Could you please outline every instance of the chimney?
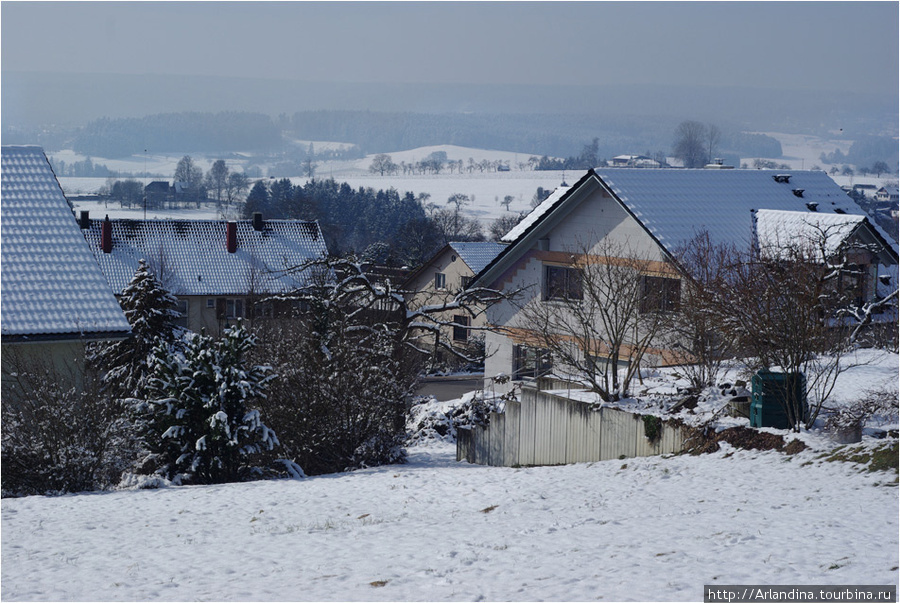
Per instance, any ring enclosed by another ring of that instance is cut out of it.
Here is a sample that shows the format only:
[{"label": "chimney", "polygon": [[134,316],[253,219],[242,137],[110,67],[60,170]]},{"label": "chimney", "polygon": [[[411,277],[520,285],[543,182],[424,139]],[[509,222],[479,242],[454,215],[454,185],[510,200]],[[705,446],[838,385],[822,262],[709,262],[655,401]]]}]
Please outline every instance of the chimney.
[{"label": "chimney", "polygon": [[90,228],[90,224],[89,211],[83,209],[80,213],[79,225],[82,230],[86,230]]},{"label": "chimney", "polygon": [[263,221],[261,212],[254,212],[252,217],[253,221],[253,227],[255,231],[263,231]]},{"label": "chimney", "polygon": [[101,250],[105,253],[109,254],[112,250],[112,240],[111,223],[107,214],[101,225]]},{"label": "chimney", "polygon": [[226,248],[228,253],[235,253],[237,249],[237,226],[236,222],[226,222]]}]

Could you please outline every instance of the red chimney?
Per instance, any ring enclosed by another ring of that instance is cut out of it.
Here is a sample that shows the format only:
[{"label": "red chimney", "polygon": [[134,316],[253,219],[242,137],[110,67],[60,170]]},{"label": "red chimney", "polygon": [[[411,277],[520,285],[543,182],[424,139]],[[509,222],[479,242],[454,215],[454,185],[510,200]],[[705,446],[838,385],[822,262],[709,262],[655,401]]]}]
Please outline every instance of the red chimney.
[{"label": "red chimney", "polygon": [[237,248],[237,226],[236,222],[226,222],[226,248],[229,253],[235,253]]},{"label": "red chimney", "polygon": [[105,219],[101,224],[101,250],[105,253],[111,253],[112,249],[112,240],[111,223],[107,214]]}]

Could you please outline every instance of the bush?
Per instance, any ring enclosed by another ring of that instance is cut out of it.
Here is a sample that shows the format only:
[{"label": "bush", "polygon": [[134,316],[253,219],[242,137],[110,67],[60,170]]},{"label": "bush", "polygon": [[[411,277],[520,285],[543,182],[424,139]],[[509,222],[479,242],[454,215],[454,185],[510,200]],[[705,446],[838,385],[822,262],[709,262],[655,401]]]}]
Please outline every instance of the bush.
[{"label": "bush", "polygon": [[59,384],[66,382],[59,372],[33,364],[25,370],[18,370],[17,380],[22,385],[23,395],[13,403],[7,396],[2,401],[2,497],[63,493],[103,489],[116,485],[135,457],[136,443],[125,404],[102,394],[95,380],[91,379],[83,389],[65,388]]}]

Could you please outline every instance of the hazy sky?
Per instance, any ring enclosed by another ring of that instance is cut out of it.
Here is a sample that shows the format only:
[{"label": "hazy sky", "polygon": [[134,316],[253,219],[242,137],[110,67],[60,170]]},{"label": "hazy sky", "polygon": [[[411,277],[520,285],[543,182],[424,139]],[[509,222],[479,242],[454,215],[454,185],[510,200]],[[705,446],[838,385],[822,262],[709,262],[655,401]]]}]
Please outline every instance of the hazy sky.
[{"label": "hazy sky", "polygon": [[269,3],[219,2],[23,2],[4,0],[0,6],[2,70],[55,72],[216,75],[342,82],[427,82],[557,84],[561,83],[727,85],[775,88],[826,89],[858,89],[896,95],[898,90],[898,2],[622,2],[409,2],[395,3],[291,2]]}]

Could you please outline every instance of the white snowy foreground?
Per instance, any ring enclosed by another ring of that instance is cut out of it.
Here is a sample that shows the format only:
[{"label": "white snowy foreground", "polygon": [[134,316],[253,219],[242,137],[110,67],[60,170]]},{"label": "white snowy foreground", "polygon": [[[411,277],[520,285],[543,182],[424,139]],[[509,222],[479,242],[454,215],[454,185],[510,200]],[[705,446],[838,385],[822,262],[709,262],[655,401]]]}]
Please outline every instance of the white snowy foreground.
[{"label": "white snowy foreground", "polygon": [[895,473],[864,472],[854,463],[824,461],[811,449],[795,455],[724,448],[713,455],[642,458],[558,467],[496,468],[457,463],[451,444],[412,447],[410,464],[297,480],[2,500],[2,600],[17,600],[433,600],[702,600],[703,584],[898,584],[898,493]]}]

